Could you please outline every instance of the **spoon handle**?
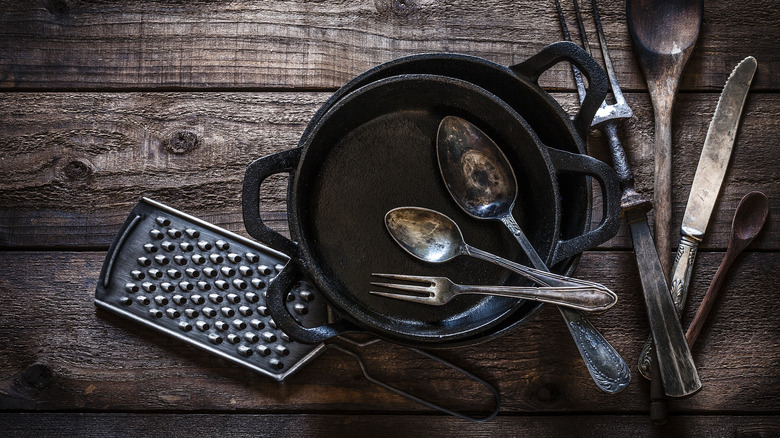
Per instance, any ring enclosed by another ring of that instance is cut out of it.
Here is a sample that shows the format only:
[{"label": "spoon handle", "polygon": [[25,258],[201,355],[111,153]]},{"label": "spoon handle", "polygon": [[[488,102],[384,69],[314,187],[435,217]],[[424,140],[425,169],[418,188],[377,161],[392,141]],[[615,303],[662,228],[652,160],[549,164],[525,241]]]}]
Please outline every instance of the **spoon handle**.
[{"label": "spoon handle", "polygon": [[[581,312],[558,306],[560,312],[593,380],[600,389],[607,393],[616,393],[622,391],[630,383],[631,377],[630,370],[626,362],[614,348]],[[517,273],[544,286],[592,286],[600,288],[605,287],[596,283],[564,276],[527,267],[465,244],[466,254],[498,265]]]},{"label": "spoon handle", "polygon": [[723,283],[726,277],[727,272],[739,253],[739,251],[728,251],[718,268],[686,333],[686,338],[689,346],[693,346],[702,328],[713,305]]},{"label": "spoon handle", "polygon": [[612,307],[618,300],[617,295],[608,289],[585,287],[531,287],[509,286],[460,285],[459,285],[457,286],[457,294],[475,294],[499,296],[537,301],[552,304],[586,312],[600,312],[605,311]]},{"label": "spoon handle", "polygon": [[538,269],[547,271],[548,269],[545,264],[519,225],[514,218],[511,213],[505,215],[500,218],[501,221],[513,235],[516,239],[534,267]]},{"label": "spoon handle", "polygon": [[567,287],[578,286],[585,286],[606,289],[602,284],[557,274],[529,267],[506,259],[496,255],[465,244],[464,249],[466,254],[495,264],[517,273],[530,280],[545,286]]}]

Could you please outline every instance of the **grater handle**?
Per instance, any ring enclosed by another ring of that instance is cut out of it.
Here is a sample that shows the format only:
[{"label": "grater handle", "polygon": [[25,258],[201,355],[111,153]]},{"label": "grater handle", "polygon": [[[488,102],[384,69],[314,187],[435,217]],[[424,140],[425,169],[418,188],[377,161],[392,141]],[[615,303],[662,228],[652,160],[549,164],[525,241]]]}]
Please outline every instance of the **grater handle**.
[{"label": "grater handle", "polygon": [[280,329],[296,341],[309,344],[315,344],[348,332],[362,331],[359,327],[343,319],[336,322],[315,327],[305,327],[290,314],[285,304],[286,298],[295,285],[303,279],[301,269],[295,259],[291,259],[270,283],[266,292],[266,303],[271,314]]},{"label": "grater handle", "polygon": [[288,173],[293,174],[300,160],[302,150],[300,147],[259,158],[250,164],[245,173],[242,196],[242,203],[243,219],[246,230],[254,238],[292,257],[296,257],[298,253],[297,245],[289,239],[266,225],[261,218],[260,211],[260,187],[264,180],[273,175],[281,173]]}]

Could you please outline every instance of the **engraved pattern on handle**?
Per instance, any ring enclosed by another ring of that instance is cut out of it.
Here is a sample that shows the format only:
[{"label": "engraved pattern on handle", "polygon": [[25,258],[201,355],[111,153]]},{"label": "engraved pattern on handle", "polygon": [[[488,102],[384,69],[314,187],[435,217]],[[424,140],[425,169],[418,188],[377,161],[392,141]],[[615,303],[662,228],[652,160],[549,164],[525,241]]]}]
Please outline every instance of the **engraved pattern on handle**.
[{"label": "engraved pattern on handle", "polygon": [[[699,240],[683,234],[678,248],[673,267],[673,272],[672,282],[670,286],[670,293],[673,299],[677,313],[679,319],[682,314],[686,300],[693,266],[697,252]],[[649,380],[650,378],[650,367],[653,348],[652,338],[650,336],[645,343],[639,357],[638,367],[641,375]]]},{"label": "engraved pattern on handle", "polygon": [[[630,382],[631,376],[630,370],[626,362],[614,348],[581,312],[558,307],[592,378],[598,387],[606,393],[617,393],[624,389]],[[524,276],[545,286],[598,285],[595,283],[578,279],[569,279],[559,275],[530,268],[465,244],[466,253],[470,255],[496,264]]]},{"label": "engraved pattern on handle", "polygon": [[501,221],[514,236],[529,259],[532,265],[538,269],[540,269],[548,271],[546,265],[537,252],[519,225],[511,214],[501,217]]},{"label": "engraved pattern on handle", "polygon": [[591,376],[598,387],[608,393],[618,393],[627,387],[631,379],[630,369],[625,361],[594,326],[579,311],[558,307],[562,315]]}]

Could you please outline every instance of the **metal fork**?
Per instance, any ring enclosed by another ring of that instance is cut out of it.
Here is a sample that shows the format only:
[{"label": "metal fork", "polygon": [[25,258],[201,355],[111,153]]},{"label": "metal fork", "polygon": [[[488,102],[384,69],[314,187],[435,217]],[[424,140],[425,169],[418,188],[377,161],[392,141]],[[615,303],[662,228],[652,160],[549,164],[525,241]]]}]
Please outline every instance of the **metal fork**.
[{"label": "metal fork", "polygon": [[[648,294],[664,293],[667,288],[661,269],[652,269],[656,266],[660,268],[657,254],[652,256],[654,245],[650,242],[643,245],[641,240],[651,240],[649,232],[643,233],[634,232],[638,222],[644,222],[643,229],[647,229],[645,212],[651,208],[651,204],[634,190],[634,177],[629,165],[621,142],[618,136],[618,126],[621,121],[631,117],[633,113],[624,98],[616,77],[607,46],[600,19],[596,0],[592,0],[593,14],[605,67],[609,78],[610,87],[615,100],[615,104],[602,103],[591,125],[599,128],[607,136],[614,166],[623,187],[621,206],[632,230],[632,237],[635,242],[635,252],[646,299]],[[660,371],[658,366],[651,366],[651,362],[657,362],[652,351],[652,338],[646,342],[640,355],[639,370],[643,376],[648,377],[652,368],[654,386],[651,390],[651,418],[654,417],[653,411],[661,412],[665,409],[654,404],[662,403],[663,391],[659,389]],[[585,50],[590,54],[590,49],[577,0],[573,0],[579,29]],[[559,17],[562,30],[566,39],[572,41],[559,1],[555,0],[555,4]],[[584,98],[584,84],[580,72],[572,66],[580,100]],[[648,248],[648,254],[640,255],[636,239],[640,239],[640,246]],[[649,274],[656,274],[654,278],[649,278]]]},{"label": "metal fork", "polygon": [[396,293],[369,291],[373,294],[418,303],[438,306],[446,304],[458,295],[471,294],[492,295],[536,301],[564,306],[583,311],[596,312],[604,312],[617,302],[617,295],[606,287],[600,286],[540,287],[464,285],[457,284],[445,277],[417,276],[407,275],[374,273],[373,276],[395,280],[405,281],[418,284],[401,284],[372,282],[371,285],[412,293]]}]

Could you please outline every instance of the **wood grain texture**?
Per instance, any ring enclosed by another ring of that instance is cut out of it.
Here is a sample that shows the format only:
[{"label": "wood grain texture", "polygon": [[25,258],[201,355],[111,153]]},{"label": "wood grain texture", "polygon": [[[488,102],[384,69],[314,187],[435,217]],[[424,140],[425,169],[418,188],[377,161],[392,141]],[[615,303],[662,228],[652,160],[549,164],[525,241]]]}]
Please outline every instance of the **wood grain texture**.
[{"label": "wood grain texture", "polygon": [[[332,348],[281,384],[183,344],[110,313],[96,310],[93,303],[95,285],[104,256],[103,252],[3,252],[4,275],[0,277],[0,321],[0,410],[193,411],[223,412],[246,411],[256,412],[427,413],[429,409],[391,393],[362,378],[356,360]],[[443,357],[470,370],[498,387],[503,397],[502,413],[596,413],[633,414],[647,410],[649,385],[637,374],[636,359],[648,332],[635,262],[629,251],[585,253],[575,275],[603,283],[618,293],[620,302],[607,313],[590,318],[628,361],[635,379],[625,391],[614,396],[599,392],[589,377],[557,311],[547,307],[535,319],[513,333],[479,345],[437,352]],[[725,412],[776,414],[780,409],[780,370],[780,325],[776,317],[780,307],[774,294],[755,291],[773,291],[780,260],[778,253],[751,252],[739,258],[693,352],[704,388],[689,399],[670,401],[671,415]],[[393,344],[382,343],[358,350],[376,377],[458,409],[486,412],[492,408],[492,399],[486,391],[460,376]],[[701,253],[692,278],[691,296],[683,324],[687,327],[723,253]]]},{"label": "wood grain texture", "polygon": [[[295,0],[267,2],[234,1],[227,3],[204,2],[36,0],[22,4],[6,0],[0,3],[0,87],[8,89],[78,89],[253,88],[334,89],[366,69],[398,57],[424,52],[453,52],[475,55],[506,65],[517,64],[548,44],[563,39],[552,2],[492,0],[477,3],[466,0],[439,2],[427,0],[393,0],[318,2]],[[705,3],[704,24],[682,84],[682,90],[719,89],[735,63],[750,54],[760,61],[754,88],[762,90],[780,89],[780,53],[775,49],[780,33],[780,11],[772,1],[752,2],[750,7],[736,7],[728,0]],[[623,2],[601,2],[601,14],[615,67],[625,89],[645,89],[644,79],[634,58],[625,22],[625,7]],[[569,70],[562,66],[545,76],[543,83],[549,87],[573,89]],[[593,25],[589,23],[590,41],[596,41]],[[563,2],[568,16],[573,20],[571,5]]]},{"label": "wood grain texture", "polygon": [[[145,414],[139,415],[115,413],[109,414],[90,413],[62,414],[48,413],[38,414],[27,413],[23,414],[0,414],[0,420],[12,436],[117,436],[133,437],[183,435],[194,437],[235,436],[298,438],[331,436],[348,437],[374,437],[378,438],[414,435],[437,437],[467,436],[489,438],[499,436],[531,436],[543,438],[555,438],[563,436],[594,437],[639,435],[649,437],[683,436],[692,438],[729,437],[773,437],[780,433],[780,419],[772,416],[675,416],[665,427],[653,427],[643,415],[600,416],[596,415],[574,415],[563,417],[535,416],[500,416],[489,423],[477,424],[447,417],[428,415],[405,415],[396,417],[374,414],[347,415],[331,414],[314,414],[304,415],[244,413],[234,414]],[[399,431],[399,424],[403,424],[403,431]]]},{"label": "wood grain texture", "polygon": [[[17,248],[36,247],[107,248],[130,209],[141,196],[148,196],[228,229],[243,233],[239,195],[246,166],[257,157],[295,147],[307,123],[330,94],[317,92],[222,93],[170,92],[158,93],[0,93],[0,189],[0,246]],[[780,242],[780,209],[780,155],[771,143],[780,136],[780,97],[774,94],[753,94],[748,97],[745,113],[724,185],[702,246],[704,250],[726,248],[734,208],[745,193],[758,189],[769,196],[771,211],[766,229],[752,245],[752,249],[777,249]],[[717,101],[717,94],[700,93],[680,95],[675,125],[673,230],[679,229],[704,138]],[[650,199],[652,192],[652,111],[647,94],[633,93],[626,95],[636,114],[622,129],[624,145],[635,174],[637,190]],[[286,178],[276,177],[264,185],[262,203],[270,224],[286,231]],[[589,143],[590,154],[610,162],[604,136],[593,130]],[[602,248],[631,248],[630,236],[624,223],[617,236]],[[575,108],[574,97],[569,93],[553,94],[571,114]],[[597,193],[593,210],[601,211]]]}]

